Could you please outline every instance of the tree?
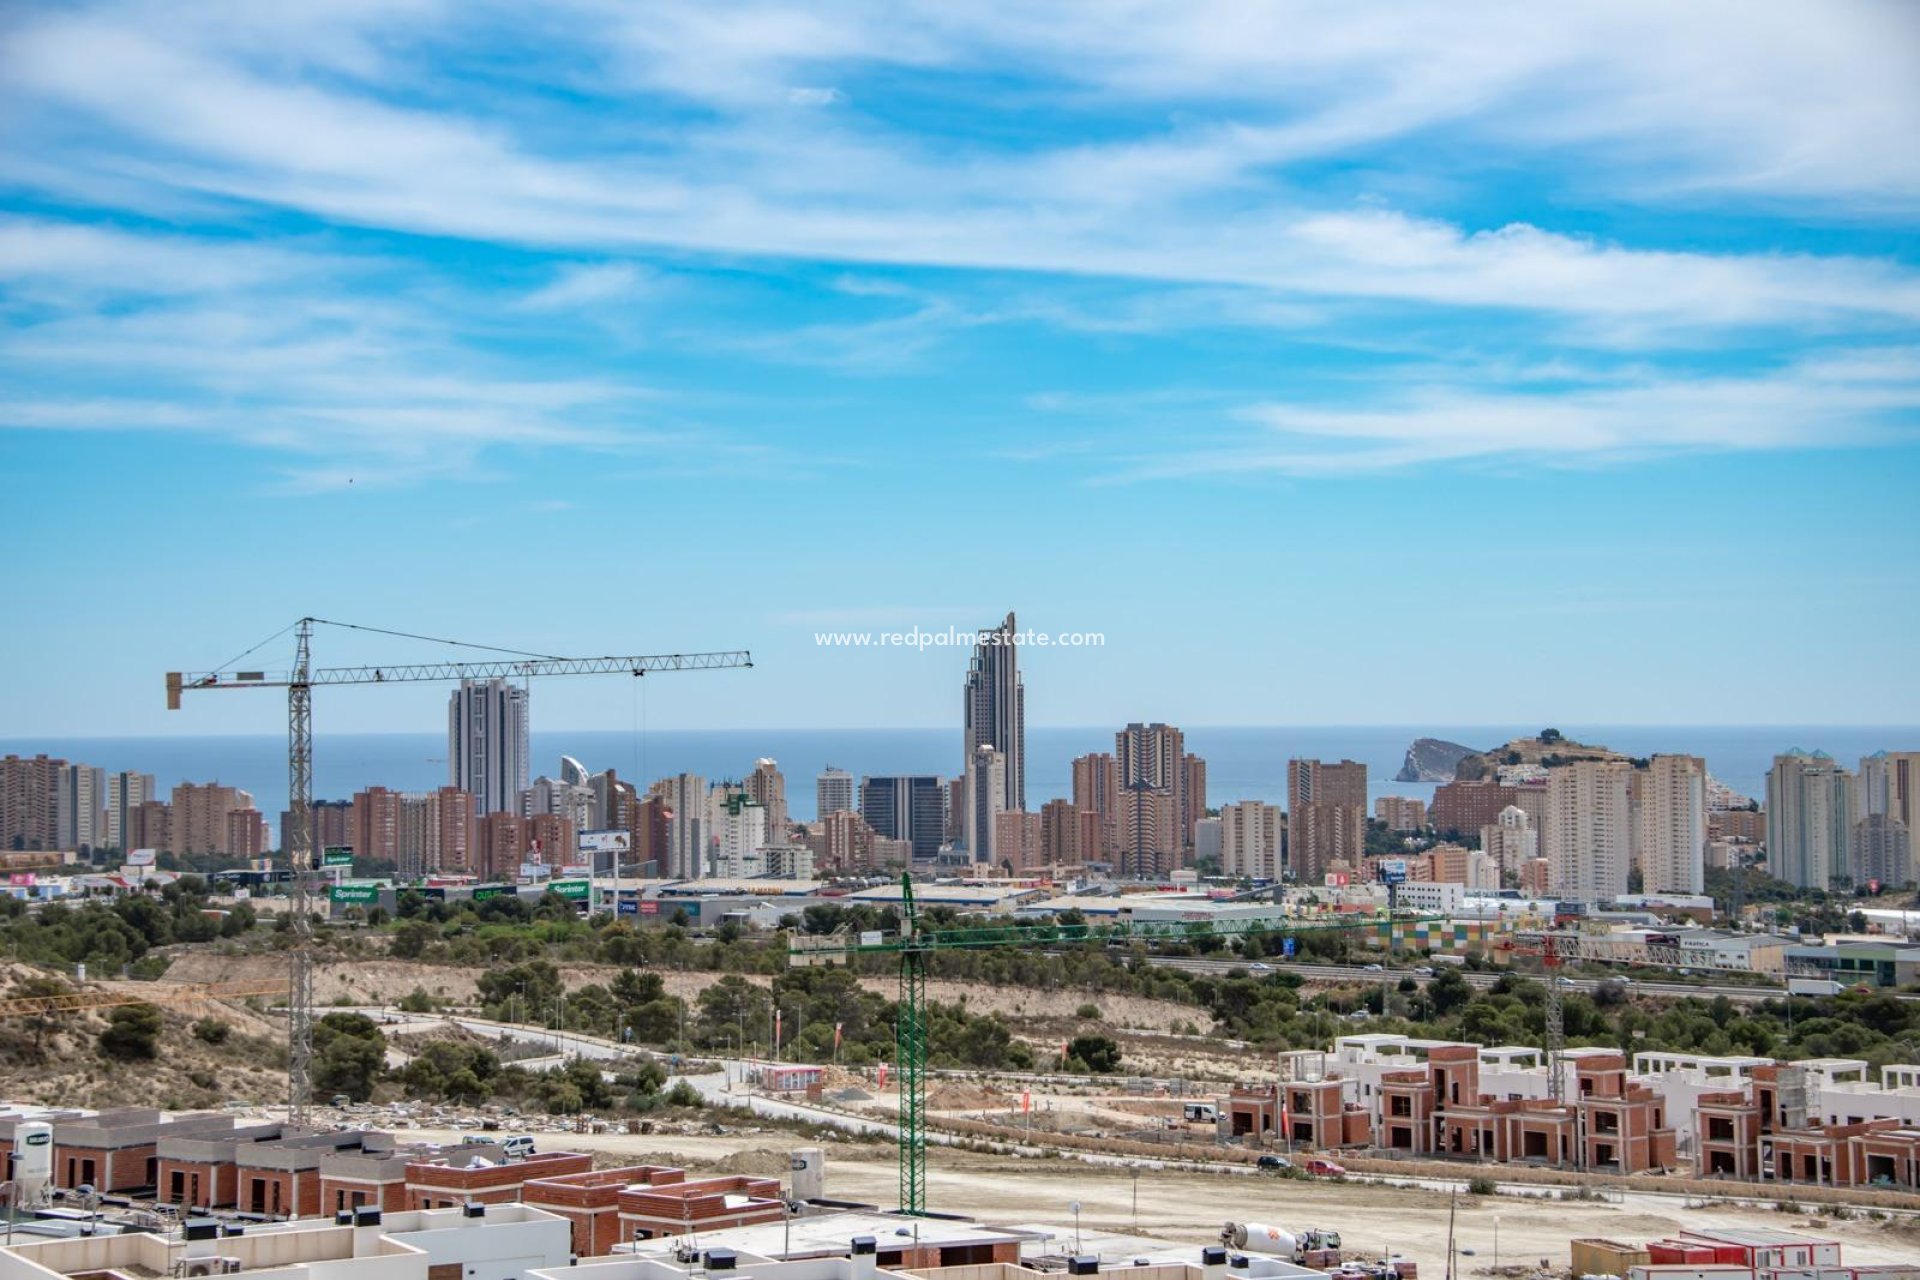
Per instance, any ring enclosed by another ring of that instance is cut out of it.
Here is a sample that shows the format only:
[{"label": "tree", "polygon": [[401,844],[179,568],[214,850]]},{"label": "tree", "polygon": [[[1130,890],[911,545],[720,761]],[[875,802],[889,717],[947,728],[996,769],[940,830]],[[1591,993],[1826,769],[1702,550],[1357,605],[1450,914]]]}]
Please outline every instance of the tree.
[{"label": "tree", "polygon": [[160,1010],[151,1004],[135,1004],[116,1008],[110,1013],[108,1026],[101,1032],[98,1041],[101,1051],[109,1057],[121,1061],[152,1060],[158,1057],[158,1041],[164,1025]]},{"label": "tree", "polygon": [[316,1092],[322,1094],[343,1094],[355,1101],[367,1101],[385,1068],[386,1040],[379,1027],[365,1015],[354,1013],[331,1013],[314,1024],[313,1039],[312,1081]]},{"label": "tree", "polygon": [[1121,1068],[1119,1045],[1110,1037],[1094,1035],[1073,1038],[1068,1047],[1068,1058],[1069,1070],[1076,1066],[1085,1072],[1100,1074],[1117,1073]]}]

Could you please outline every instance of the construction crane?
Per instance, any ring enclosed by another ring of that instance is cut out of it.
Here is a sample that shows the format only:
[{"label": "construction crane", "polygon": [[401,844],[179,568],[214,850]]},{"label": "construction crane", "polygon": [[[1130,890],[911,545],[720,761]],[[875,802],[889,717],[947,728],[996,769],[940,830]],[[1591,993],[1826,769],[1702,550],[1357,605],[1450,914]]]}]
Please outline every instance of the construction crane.
[{"label": "construction crane", "polygon": [[169,1006],[254,997],[284,997],[289,993],[286,983],[254,982],[221,983],[165,987],[149,992],[126,990],[68,992],[54,995],[19,997],[0,1000],[0,1019],[61,1013],[72,1013],[142,1004]]},{"label": "construction crane", "polygon": [[899,1092],[898,1152],[900,1212],[916,1217],[926,1214],[926,1097],[928,1033],[925,987],[930,956],[937,952],[1060,945],[1183,942],[1261,934],[1289,935],[1375,928],[1383,924],[1406,924],[1436,921],[1443,917],[1411,914],[1355,916],[1278,922],[1262,919],[1179,921],[1136,921],[1128,919],[1106,924],[1044,924],[925,929],[920,921],[909,874],[902,874],[901,931],[897,934],[845,931],[818,937],[796,935],[789,938],[789,967],[832,965],[863,954],[898,957],[899,997],[896,1013],[896,1069]]},{"label": "construction crane", "polygon": [[[386,629],[305,617],[294,623],[295,653],[292,669],[282,672],[243,670],[196,673],[169,672],[166,676],[167,709],[179,710],[183,693],[211,690],[278,688],[287,689],[289,738],[288,830],[282,832],[281,845],[293,874],[289,892],[293,935],[290,951],[289,1016],[289,1122],[300,1126],[308,1121],[312,1097],[311,1063],[314,1008],[311,923],[312,689],[324,685],[366,685],[563,675],[626,674],[639,678],[651,672],[707,670],[752,667],[748,651],[724,651],[687,654],[564,658],[421,636]],[[316,668],[311,665],[312,630],[316,624],[511,654],[509,660]],[[241,655],[243,659],[278,635]]]},{"label": "construction crane", "polygon": [[[1702,966],[1702,958],[1672,942],[1657,941],[1652,938],[1627,939],[1565,930],[1516,933],[1498,945],[1501,951],[1538,958],[1545,972],[1544,1039],[1551,1100],[1563,1102],[1565,1084],[1562,1067],[1565,1050],[1563,980],[1559,970],[1569,963],[1616,964],[1687,971]],[[1826,976],[1816,965],[1782,958],[1780,971],[1787,976]],[[1760,972],[1749,968],[1728,971]]]}]

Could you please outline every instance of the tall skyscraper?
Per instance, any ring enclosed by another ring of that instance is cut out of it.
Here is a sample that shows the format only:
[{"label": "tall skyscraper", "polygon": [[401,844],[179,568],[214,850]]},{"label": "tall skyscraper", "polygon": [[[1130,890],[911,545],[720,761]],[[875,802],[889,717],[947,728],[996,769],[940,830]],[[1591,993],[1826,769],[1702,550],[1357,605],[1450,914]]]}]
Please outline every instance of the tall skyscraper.
[{"label": "tall skyscraper", "polygon": [[1072,763],[1072,802],[1077,809],[1094,816],[1098,840],[1094,845],[1083,844],[1077,851],[1078,861],[1102,861],[1117,845],[1120,783],[1118,764],[1114,756],[1108,753],[1092,753],[1075,759]]},{"label": "tall skyscraper", "polygon": [[230,854],[230,831],[228,816],[232,811],[253,808],[253,797],[243,790],[215,783],[200,784],[182,783],[173,788],[171,805],[172,851],[181,854]]},{"label": "tall skyscraper", "polygon": [[756,856],[768,843],[767,809],[744,789],[726,793],[718,814],[718,866],[720,875],[736,879],[756,877],[764,873],[764,863]]},{"label": "tall skyscraper", "polygon": [[[401,853],[402,795],[384,787],[373,786],[356,793],[352,799],[347,843],[354,847],[356,858],[372,861],[389,861],[404,867],[406,862]],[[416,867],[424,864],[424,850],[416,850]]]},{"label": "tall skyscraper", "polygon": [[910,842],[913,859],[932,859],[938,854],[945,830],[945,796],[941,779],[934,775],[863,777],[861,784],[861,814],[876,836]]},{"label": "tall skyscraper", "polygon": [[68,764],[64,759],[52,759],[43,754],[26,759],[11,754],[0,760],[0,848],[24,850],[48,850],[58,848],[58,775]]},{"label": "tall skyscraper", "polygon": [[816,779],[816,820],[823,820],[832,813],[840,811],[856,811],[854,779],[852,773],[829,765]]},{"label": "tall skyscraper", "polygon": [[1883,750],[1860,759],[1856,780],[1855,814],[1858,819],[1891,812],[1892,790],[1892,758],[1889,752]]},{"label": "tall skyscraper", "polygon": [[142,804],[158,798],[154,775],[128,772],[116,772],[108,776],[106,844],[123,852],[135,846],[127,842],[133,817]]},{"label": "tall skyscraper", "polygon": [[1920,751],[1885,752],[1884,764],[1887,780],[1887,803],[1885,812],[1900,821],[1911,835],[1920,837]]},{"label": "tall skyscraper", "polygon": [[1622,760],[1581,760],[1548,770],[1548,818],[1543,841],[1556,896],[1579,901],[1596,901],[1627,893],[1631,854],[1631,812],[1628,795],[1632,763]]},{"label": "tall skyscraper", "polygon": [[1641,779],[1637,809],[1638,853],[1646,893],[1700,894],[1704,887],[1704,861],[1707,838],[1706,763],[1696,756],[1662,754],[1653,756]]},{"label": "tall skyscraper", "polygon": [[744,783],[746,793],[765,810],[767,842],[782,843],[787,839],[789,820],[784,778],[774,759],[760,758]]},{"label": "tall skyscraper", "polygon": [[1250,800],[1221,806],[1219,817],[1220,865],[1222,874],[1231,877],[1273,881],[1281,876],[1283,829],[1281,812],[1277,805]]},{"label": "tall skyscraper", "polygon": [[451,785],[472,795],[479,815],[502,811],[519,811],[521,793],[529,786],[529,717],[528,690],[498,678],[482,681],[465,681],[449,698],[449,764]]},{"label": "tall skyscraper", "polygon": [[1142,879],[1164,876],[1180,865],[1182,852],[1188,847],[1188,833],[1182,826],[1187,810],[1187,759],[1182,731],[1162,723],[1143,724],[1135,722],[1116,734],[1115,758],[1120,792],[1118,843],[1115,860],[1122,873]]},{"label": "tall skyscraper", "polygon": [[972,769],[977,748],[985,744],[995,748],[1004,755],[1006,808],[1025,810],[1024,691],[1018,670],[1015,616],[1011,611],[997,628],[980,631],[963,689],[963,771]]},{"label": "tall skyscraper", "polygon": [[1007,786],[1007,761],[1004,753],[984,743],[975,747],[969,766],[965,791],[966,801],[965,842],[973,861],[991,863],[997,861],[995,845],[997,816],[1010,810]]},{"label": "tall skyscraper", "polygon": [[698,775],[683,773],[656,784],[651,793],[663,799],[667,807],[668,849],[664,875],[676,879],[697,879],[706,875],[708,832],[707,783]]},{"label": "tall skyscraper", "polygon": [[1190,752],[1184,756],[1182,766],[1181,809],[1181,836],[1184,846],[1188,849],[1194,848],[1196,824],[1206,815],[1207,776],[1206,761]]},{"label": "tall skyscraper", "polygon": [[1833,877],[1848,874],[1855,796],[1853,776],[1823,751],[1807,752],[1795,749],[1775,757],[1767,782],[1767,867],[1769,874],[1802,888],[1828,888]]},{"label": "tall skyscraper", "polygon": [[106,773],[103,768],[82,764],[68,764],[56,771],[56,842],[59,849],[89,852],[105,845],[107,790]]},{"label": "tall skyscraper", "polygon": [[1367,792],[1366,765],[1349,760],[1326,764],[1316,759],[1292,759],[1288,765],[1288,868],[1300,884],[1319,884],[1333,861],[1357,862],[1365,848]]},{"label": "tall skyscraper", "polygon": [[1854,825],[1852,834],[1850,875],[1855,888],[1865,889],[1873,885],[1902,887],[1914,878],[1911,833],[1901,820],[1883,811],[1860,818]]}]

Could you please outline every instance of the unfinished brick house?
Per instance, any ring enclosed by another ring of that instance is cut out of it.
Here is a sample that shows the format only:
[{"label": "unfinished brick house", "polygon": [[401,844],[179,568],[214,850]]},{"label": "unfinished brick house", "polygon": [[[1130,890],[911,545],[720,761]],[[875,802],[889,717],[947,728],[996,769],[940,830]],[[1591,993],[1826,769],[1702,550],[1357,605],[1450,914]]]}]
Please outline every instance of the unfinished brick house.
[{"label": "unfinished brick house", "polygon": [[237,1152],[242,1145],[278,1141],[301,1132],[277,1122],[232,1129],[228,1132],[201,1132],[163,1136],[156,1144],[157,1162],[155,1197],[159,1202],[189,1209],[232,1209],[237,1207],[239,1191]]},{"label": "unfinished brick house", "polygon": [[490,1144],[474,1144],[448,1150],[444,1155],[429,1160],[416,1158],[405,1166],[407,1209],[458,1207],[467,1203],[498,1204],[519,1202],[523,1186],[530,1181],[590,1172],[592,1156],[576,1153],[541,1153],[510,1161],[501,1147]]},{"label": "unfinished brick house", "polygon": [[782,1220],[786,1211],[779,1180],[739,1175],[632,1187],[622,1190],[617,1198],[622,1240],[636,1240]]},{"label": "unfinished brick house", "polygon": [[522,1203],[564,1217],[573,1227],[573,1252],[580,1257],[600,1256],[611,1252],[614,1245],[623,1241],[619,1205],[623,1191],[685,1183],[685,1171],[674,1167],[642,1165],[540,1178],[527,1181],[522,1190]]},{"label": "unfinished brick house", "polygon": [[1789,1063],[1757,1067],[1744,1087],[1703,1095],[1696,1099],[1697,1171],[1702,1175],[1841,1187],[1872,1186],[1920,1191],[1920,1128],[1889,1117],[1843,1124],[1822,1124],[1813,1119],[1804,1077]]},{"label": "unfinished brick house", "polygon": [[1674,1131],[1666,1125],[1662,1100],[1652,1089],[1628,1082],[1626,1059],[1619,1053],[1588,1051],[1573,1060],[1572,1096],[1566,1101],[1496,1096],[1482,1092],[1480,1050],[1475,1044],[1431,1046],[1423,1066],[1385,1072],[1380,1078],[1381,1116],[1379,1144],[1390,1149],[1507,1162],[1529,1162],[1626,1173],[1672,1168],[1676,1161]]},{"label": "unfinished brick house", "polygon": [[1284,1111],[1280,1108],[1281,1088],[1274,1085],[1237,1084],[1226,1099],[1227,1132],[1238,1137],[1273,1135],[1297,1147],[1325,1149],[1365,1146],[1371,1142],[1371,1118],[1364,1109],[1344,1101],[1345,1083],[1338,1078],[1289,1082],[1284,1085]]}]

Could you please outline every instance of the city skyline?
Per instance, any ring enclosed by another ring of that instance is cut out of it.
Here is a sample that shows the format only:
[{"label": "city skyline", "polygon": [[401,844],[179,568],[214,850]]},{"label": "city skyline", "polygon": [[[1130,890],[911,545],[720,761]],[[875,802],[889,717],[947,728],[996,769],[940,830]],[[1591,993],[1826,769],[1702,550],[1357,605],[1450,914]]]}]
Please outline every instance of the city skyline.
[{"label": "city skyline", "polygon": [[[1920,440],[1920,164],[1907,140],[1920,109],[1920,15],[1907,6],[1836,2],[1763,23],[1716,8],[1576,3],[1523,23],[1504,4],[1457,4],[1380,20],[1336,6],[1144,6],[1113,23],[1095,6],[1018,22],[1001,9],[770,4],[722,22],[703,6],[661,0],[646,23],[570,5],[533,29],[507,8],[87,3],[22,8],[1,51],[0,102],[16,123],[0,177],[0,464],[26,545],[7,577],[31,624],[0,633],[0,700],[9,736],[271,730],[275,708],[237,698],[163,712],[161,672],[212,667],[307,613],[553,654],[752,649],[756,670],[621,691],[555,680],[539,689],[547,723],[594,728],[948,725],[954,652],[833,647],[817,632],[975,626],[1010,609],[1039,631],[1101,633],[1101,646],[1024,651],[1028,724],[1920,723],[1920,683],[1899,676],[1920,623]],[[316,723],[337,731],[406,730],[438,695],[339,691],[317,701]],[[393,661],[417,652],[388,638],[322,636],[318,661]],[[532,589],[587,606],[504,617],[499,595]],[[1832,626],[1817,667],[1780,610]],[[1227,599],[1168,586],[1257,583]],[[152,580],[130,625],[116,595]],[[698,558],[667,595],[651,579]]]}]

